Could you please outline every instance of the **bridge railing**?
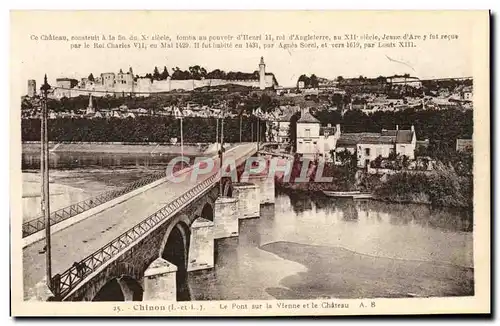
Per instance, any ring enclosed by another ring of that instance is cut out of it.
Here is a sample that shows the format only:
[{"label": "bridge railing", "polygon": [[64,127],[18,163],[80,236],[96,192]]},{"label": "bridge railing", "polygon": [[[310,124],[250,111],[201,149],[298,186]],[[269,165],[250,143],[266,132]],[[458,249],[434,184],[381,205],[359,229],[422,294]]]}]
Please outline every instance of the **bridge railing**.
[{"label": "bridge railing", "polygon": [[217,181],[219,176],[215,174],[197,185],[142,221],[107,244],[103,247],[79,262],[75,262],[72,267],[60,274],[56,274],[51,280],[52,290],[56,298],[62,299],[87,277],[107,262],[122,254],[129,245],[141,237],[157,225],[163,222],[179,210],[195,197],[201,194],[211,187]]},{"label": "bridge railing", "polygon": [[[50,214],[50,224],[51,226],[98,206],[123,195],[160,179],[166,177],[166,173],[163,171],[154,173],[144,178],[128,184],[120,189],[108,191],[98,195],[79,202],[55,211]],[[22,236],[23,238],[45,229],[45,220],[43,216],[23,223],[22,228]]]}]

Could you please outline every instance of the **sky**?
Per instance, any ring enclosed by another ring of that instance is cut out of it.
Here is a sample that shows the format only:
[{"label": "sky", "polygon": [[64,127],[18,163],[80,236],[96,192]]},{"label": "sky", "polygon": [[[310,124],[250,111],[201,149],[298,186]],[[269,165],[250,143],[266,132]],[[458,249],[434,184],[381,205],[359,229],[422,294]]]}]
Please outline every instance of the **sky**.
[{"label": "sky", "polygon": [[[420,78],[467,77],[473,75],[474,69],[471,50],[474,45],[474,25],[449,14],[431,15],[396,15],[385,12],[371,14],[323,12],[264,12],[211,13],[207,12],[144,12],[140,14],[132,12],[116,12],[46,13],[42,12],[14,14],[12,18],[11,47],[11,71],[14,77],[13,86],[26,93],[28,79],[36,79],[38,88],[46,73],[50,83],[55,84],[55,78],[66,77],[81,79],[92,73],[96,76],[103,72],[117,72],[132,67],[136,75],[151,73],[156,65],[161,71],[165,65],[171,73],[173,66],[185,70],[192,65],[201,65],[209,71],[214,69],[249,72],[257,70],[260,57],[264,57],[267,72],[273,72],[281,86],[294,86],[300,74],[314,74],[326,78],[366,76],[373,77],[407,73]],[[273,49],[145,49],[70,49],[71,42],[31,40],[31,35],[39,36],[51,34],[73,36],[119,34],[126,36],[143,34],[150,36],[154,34],[176,36],[259,34],[286,35],[290,34],[343,36],[347,33],[361,35],[365,34],[390,35],[410,33],[421,35],[458,35],[458,39],[419,42],[415,48],[336,49],[279,49],[276,42]]]}]

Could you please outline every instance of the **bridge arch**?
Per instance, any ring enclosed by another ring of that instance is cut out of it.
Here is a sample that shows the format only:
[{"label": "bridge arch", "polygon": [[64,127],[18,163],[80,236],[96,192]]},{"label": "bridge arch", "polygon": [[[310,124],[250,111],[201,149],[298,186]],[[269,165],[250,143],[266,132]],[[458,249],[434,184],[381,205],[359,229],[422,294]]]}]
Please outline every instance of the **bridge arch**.
[{"label": "bridge arch", "polygon": [[190,237],[189,220],[186,215],[180,215],[173,220],[168,227],[161,245],[159,255],[162,258],[173,264],[177,267],[176,279],[177,297],[177,301],[185,301],[190,300],[190,296],[187,283],[187,271],[188,257]]},{"label": "bridge arch", "polygon": [[211,204],[207,202],[203,207],[199,216],[205,219],[212,221],[214,220],[214,208]]},{"label": "bridge arch", "polygon": [[87,299],[94,301],[142,301],[143,293],[143,289],[139,280],[142,278],[141,273],[128,263],[121,263],[108,270],[110,271],[93,286],[97,291],[93,291],[94,295],[89,293],[91,297]]}]

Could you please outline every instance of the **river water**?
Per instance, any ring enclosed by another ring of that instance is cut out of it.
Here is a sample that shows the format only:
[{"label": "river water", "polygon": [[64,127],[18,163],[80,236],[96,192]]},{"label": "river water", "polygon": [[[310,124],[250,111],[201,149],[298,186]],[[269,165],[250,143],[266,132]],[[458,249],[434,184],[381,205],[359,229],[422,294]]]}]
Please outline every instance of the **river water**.
[{"label": "river water", "polygon": [[188,276],[192,300],[200,300],[353,298],[459,296],[473,295],[472,217],[470,213],[447,209],[431,209],[424,205],[393,204],[367,200],[361,201],[295,194],[278,193],[275,204],[262,206],[260,218],[240,221],[239,237],[216,240],[215,268],[209,271],[193,272]]},{"label": "river water", "polygon": [[[81,152],[54,152],[49,154],[49,165],[51,169],[58,170],[88,169],[97,168],[101,169],[116,168],[135,168],[146,169],[144,168],[158,169],[166,166],[171,159],[180,155],[174,155],[156,154],[146,155],[142,153],[133,154],[129,153],[103,153]],[[27,152],[22,154],[22,170],[34,170],[40,168],[40,153]]]},{"label": "river water", "polygon": [[[474,295],[473,268],[472,213],[450,209],[432,209],[425,205],[394,204],[369,200],[357,201],[296,193],[284,193],[277,191],[275,205],[262,205],[260,218],[240,220],[239,237],[215,240],[215,269],[190,273],[188,279],[189,297],[193,300],[356,298],[454,296]],[[117,187],[165,167],[172,157],[161,155],[135,155],[88,153],[59,153],[51,156],[51,176],[55,183],[84,190],[88,196]],[[23,157],[23,170],[35,174],[39,164],[39,155],[26,153]]]}]

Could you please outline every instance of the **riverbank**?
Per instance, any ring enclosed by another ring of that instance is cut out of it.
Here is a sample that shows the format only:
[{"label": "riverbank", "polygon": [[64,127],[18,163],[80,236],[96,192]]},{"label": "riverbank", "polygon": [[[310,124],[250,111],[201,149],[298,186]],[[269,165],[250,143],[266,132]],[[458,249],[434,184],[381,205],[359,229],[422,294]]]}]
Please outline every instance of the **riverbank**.
[{"label": "riverbank", "polygon": [[[65,152],[105,153],[122,154],[120,153],[135,154],[179,154],[183,151],[184,155],[199,155],[203,153],[212,151],[213,144],[205,143],[184,144],[182,148],[181,148],[180,144],[158,143],[138,143],[116,142],[49,142],[49,151],[54,153]],[[22,153],[40,153],[40,142],[22,142]]]},{"label": "riverbank", "polygon": [[298,183],[290,182],[283,182],[277,178],[276,181],[276,187],[281,190],[286,192],[295,191],[299,192],[323,194],[323,191],[358,191],[371,194],[374,200],[385,201],[383,202],[423,204],[439,207],[451,207],[472,209],[473,205],[472,200],[472,196],[473,186],[472,177],[458,175],[453,170],[441,170],[431,174],[420,174],[401,172],[388,176],[372,175],[362,172],[358,172],[357,176],[348,183],[346,176],[340,177],[337,173],[332,182],[314,182],[313,179],[309,182],[302,182]]}]

